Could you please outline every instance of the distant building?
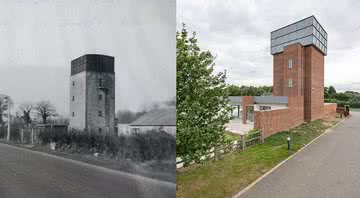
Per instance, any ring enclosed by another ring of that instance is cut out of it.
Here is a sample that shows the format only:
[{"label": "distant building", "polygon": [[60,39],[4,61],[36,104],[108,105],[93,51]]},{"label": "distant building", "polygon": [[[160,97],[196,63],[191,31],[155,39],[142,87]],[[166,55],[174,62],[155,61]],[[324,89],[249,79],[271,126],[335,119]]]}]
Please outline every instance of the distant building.
[{"label": "distant building", "polygon": [[114,57],[105,55],[91,54],[87,54],[71,61],[70,92],[70,120],[69,129],[88,130],[93,130],[102,133],[115,133],[115,82],[114,61]]},{"label": "distant building", "polygon": [[138,133],[143,133],[147,131],[154,130],[164,131],[165,132],[173,136],[176,136],[176,109],[174,108],[168,108],[164,109],[160,109],[151,111],[147,113],[140,117],[130,124],[126,126],[124,125],[119,126],[119,129],[123,129],[124,130],[119,130],[120,133],[120,131],[125,134]]}]

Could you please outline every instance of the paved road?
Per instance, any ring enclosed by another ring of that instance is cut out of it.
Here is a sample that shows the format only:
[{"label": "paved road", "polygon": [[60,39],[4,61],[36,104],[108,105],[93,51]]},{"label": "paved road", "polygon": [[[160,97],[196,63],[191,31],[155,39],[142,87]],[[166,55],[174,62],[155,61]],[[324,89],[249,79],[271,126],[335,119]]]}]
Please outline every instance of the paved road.
[{"label": "paved road", "polygon": [[83,163],[52,156],[12,147],[4,144],[0,144],[0,198],[36,198],[58,198],[62,197],[71,198],[85,198],[130,197],[154,197],[158,198],[167,197],[175,197],[175,184],[163,182],[112,170],[93,166]]},{"label": "paved road", "polygon": [[360,112],[352,112],[352,116],[336,127],[335,130],[324,135],[277,169],[241,196],[243,198],[304,198],[320,197],[333,198],[360,198]]}]

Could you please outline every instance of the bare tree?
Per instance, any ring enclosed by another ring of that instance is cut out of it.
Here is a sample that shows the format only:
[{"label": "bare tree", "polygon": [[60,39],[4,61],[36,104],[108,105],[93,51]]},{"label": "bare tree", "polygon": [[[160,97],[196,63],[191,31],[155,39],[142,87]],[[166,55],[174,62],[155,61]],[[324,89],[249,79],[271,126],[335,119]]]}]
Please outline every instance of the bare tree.
[{"label": "bare tree", "polygon": [[19,106],[19,109],[22,115],[21,116],[22,119],[24,120],[25,124],[30,125],[32,123],[31,114],[34,109],[34,105],[31,103],[24,103]]},{"label": "bare tree", "polygon": [[57,115],[55,106],[48,101],[41,101],[36,104],[34,109],[35,109],[37,115],[42,118],[42,123],[45,124],[47,123],[47,119],[51,117],[56,117]]}]

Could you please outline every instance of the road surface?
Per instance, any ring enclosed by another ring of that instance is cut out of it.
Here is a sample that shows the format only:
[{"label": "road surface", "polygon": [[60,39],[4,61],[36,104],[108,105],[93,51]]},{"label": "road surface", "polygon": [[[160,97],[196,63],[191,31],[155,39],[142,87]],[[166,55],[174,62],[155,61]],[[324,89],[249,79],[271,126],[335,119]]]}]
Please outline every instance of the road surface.
[{"label": "road surface", "polygon": [[360,112],[351,112],[352,116],[339,125],[332,131],[324,135],[296,155],[243,194],[241,198],[310,198],[318,198],[322,197],[331,198],[356,198],[360,197]]},{"label": "road surface", "polygon": [[167,197],[175,197],[175,184],[159,181],[104,168],[98,167],[84,163],[53,156],[48,154],[44,154],[10,146],[4,144],[0,144],[0,198],[28,198],[32,197],[41,198],[64,198],[84,198],[143,197],[154,197],[158,198]]}]

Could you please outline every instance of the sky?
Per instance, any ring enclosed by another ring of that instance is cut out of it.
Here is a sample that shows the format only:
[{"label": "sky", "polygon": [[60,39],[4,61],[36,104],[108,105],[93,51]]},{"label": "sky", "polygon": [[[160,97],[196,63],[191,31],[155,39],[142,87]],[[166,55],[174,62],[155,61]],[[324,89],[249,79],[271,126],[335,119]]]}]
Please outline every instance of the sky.
[{"label": "sky", "polygon": [[175,97],[176,92],[175,43],[176,21],[176,0],[36,0],[0,0],[0,94],[10,95],[16,106],[24,102],[36,102],[42,100],[48,100],[53,103],[61,114],[68,115],[69,111],[70,64],[71,60],[86,54],[105,54],[115,57],[116,89],[116,109],[140,110],[151,103],[165,101]]},{"label": "sky", "polygon": [[279,0],[206,0],[178,0],[177,5],[177,30],[181,30],[181,24],[185,23],[189,32],[196,31],[199,45],[204,50],[210,50],[216,57],[215,72],[227,70],[228,84],[245,85],[272,85],[273,71],[272,65],[273,61],[270,52],[270,32],[309,16],[314,15],[328,33],[328,53],[325,59],[325,86],[334,85],[338,91],[352,90],[360,92],[360,24],[360,2],[355,0],[331,1],[295,0],[291,1]]}]

